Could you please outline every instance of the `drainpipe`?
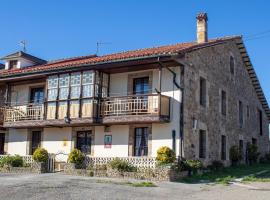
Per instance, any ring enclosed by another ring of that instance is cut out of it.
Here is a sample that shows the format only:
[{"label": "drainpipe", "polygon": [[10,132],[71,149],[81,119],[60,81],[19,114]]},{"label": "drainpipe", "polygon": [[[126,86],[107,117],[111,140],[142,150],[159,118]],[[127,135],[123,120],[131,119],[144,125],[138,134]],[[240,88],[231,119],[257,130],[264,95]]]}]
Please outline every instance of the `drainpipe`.
[{"label": "drainpipe", "polygon": [[[158,64],[159,64],[161,68],[165,68],[170,72],[172,73],[173,77],[173,84],[182,92],[179,94],[180,104],[180,109],[179,126],[179,130],[180,128],[179,135],[180,143],[179,147],[180,153],[179,158],[180,156],[180,161],[183,157],[183,145],[184,127],[183,129],[184,123],[184,116],[183,118],[184,112],[184,108],[183,103],[184,97],[183,99],[184,93],[184,87],[177,83],[176,78],[177,74],[172,70],[161,62],[159,58],[158,59]],[[184,81],[184,66],[185,65],[181,64],[182,66],[181,71],[181,83],[183,83],[182,81]]]}]

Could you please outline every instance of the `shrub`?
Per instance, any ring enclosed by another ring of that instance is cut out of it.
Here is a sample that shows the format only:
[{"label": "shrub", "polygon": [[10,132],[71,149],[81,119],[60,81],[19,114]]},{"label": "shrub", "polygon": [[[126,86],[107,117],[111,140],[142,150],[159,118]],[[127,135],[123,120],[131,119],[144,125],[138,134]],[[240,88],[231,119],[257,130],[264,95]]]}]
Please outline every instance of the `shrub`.
[{"label": "shrub", "polygon": [[232,163],[232,165],[234,165],[240,162],[238,161],[241,161],[242,157],[241,152],[238,146],[235,145],[231,147],[230,150],[230,159]]},{"label": "shrub", "polygon": [[247,147],[247,154],[249,162],[249,164],[252,164],[257,162],[258,156],[261,154],[259,153],[258,152],[258,147],[254,144],[248,144]]},{"label": "shrub", "polygon": [[80,150],[76,149],[75,149],[71,151],[68,157],[68,161],[71,163],[73,163],[77,165],[82,165],[84,160],[84,156]]},{"label": "shrub", "polygon": [[264,164],[270,163],[270,153],[269,153],[267,154],[266,154],[262,157],[260,159],[260,163],[266,163]]},{"label": "shrub", "polygon": [[222,162],[220,161],[214,160],[216,161],[213,161],[211,165],[208,166],[209,169],[214,171],[218,171],[222,169],[223,167],[224,169],[224,166]]},{"label": "shrub", "polygon": [[136,171],[136,167],[135,167],[131,165],[127,162],[118,158],[113,159],[110,163],[109,161],[108,165],[113,169],[116,169],[121,172],[129,172]]},{"label": "shrub", "polygon": [[189,168],[186,163],[185,160],[182,160],[176,163],[173,163],[171,166],[172,169],[179,172],[189,170]]},{"label": "shrub", "polygon": [[23,161],[22,157],[18,155],[14,155],[16,156],[7,156],[1,159],[0,162],[0,167],[8,166],[17,167],[23,167],[24,162]]},{"label": "shrub", "polygon": [[191,160],[186,160],[185,163],[187,167],[188,170],[194,172],[192,173],[197,173],[198,170],[203,168],[203,165],[201,161],[199,160],[195,160],[189,159]]},{"label": "shrub", "polygon": [[48,160],[48,156],[49,158],[47,150],[43,148],[37,148],[34,153],[33,155],[33,159],[37,162],[47,162]]},{"label": "shrub", "polygon": [[176,156],[174,151],[168,147],[164,146],[162,147],[160,147],[157,151],[157,160],[159,164],[167,164],[172,163],[176,160]]}]

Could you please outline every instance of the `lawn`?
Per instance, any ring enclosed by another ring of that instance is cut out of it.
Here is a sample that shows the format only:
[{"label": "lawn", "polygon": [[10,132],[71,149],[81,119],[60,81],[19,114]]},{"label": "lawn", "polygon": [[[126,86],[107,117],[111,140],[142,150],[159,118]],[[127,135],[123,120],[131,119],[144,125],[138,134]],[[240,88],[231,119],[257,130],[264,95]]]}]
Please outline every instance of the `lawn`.
[{"label": "lawn", "polygon": [[[266,175],[262,174],[259,176],[266,176],[264,177],[254,177],[248,175],[253,174],[266,170],[270,170],[270,164],[254,164],[256,165],[248,166],[244,165],[233,167],[224,168],[224,169],[217,171],[212,171],[201,174],[197,174],[193,175],[190,177],[184,178],[182,181],[186,183],[193,183],[208,182],[224,184],[228,184],[233,180],[237,178],[241,178],[245,177],[246,179],[243,180],[247,181],[252,181],[252,177],[254,182],[256,178],[259,182],[260,178],[261,180],[270,178],[270,171],[269,173],[265,173]],[[249,180],[246,178],[249,177]]]},{"label": "lawn", "polygon": [[243,182],[270,182],[270,168],[269,171],[266,172],[261,174],[255,175],[257,174],[253,175],[247,176],[243,178]]}]

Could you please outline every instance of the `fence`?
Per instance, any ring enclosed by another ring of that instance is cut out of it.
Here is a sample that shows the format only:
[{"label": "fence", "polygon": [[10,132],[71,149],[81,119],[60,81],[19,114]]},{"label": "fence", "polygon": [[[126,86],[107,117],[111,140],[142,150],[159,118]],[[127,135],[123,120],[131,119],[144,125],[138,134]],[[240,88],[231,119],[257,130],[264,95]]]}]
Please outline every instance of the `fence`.
[{"label": "fence", "polygon": [[[134,167],[145,168],[155,168],[156,164],[156,158],[150,157],[119,157],[119,159],[120,159],[127,162],[131,165],[136,166]],[[89,165],[99,165],[106,164],[115,159],[115,157],[95,157],[87,156],[86,159],[86,164]]]}]

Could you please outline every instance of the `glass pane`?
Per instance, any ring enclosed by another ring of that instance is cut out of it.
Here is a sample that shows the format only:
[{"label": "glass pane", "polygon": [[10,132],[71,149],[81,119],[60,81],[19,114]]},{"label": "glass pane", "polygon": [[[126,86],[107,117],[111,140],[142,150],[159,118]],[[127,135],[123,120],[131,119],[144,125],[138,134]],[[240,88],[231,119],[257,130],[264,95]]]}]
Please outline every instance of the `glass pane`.
[{"label": "glass pane", "polygon": [[93,84],[94,79],[94,75],[93,71],[86,71],[84,72],[83,73],[82,84]]},{"label": "glass pane", "polygon": [[77,100],[72,100],[74,101],[70,101],[70,117],[73,118],[78,118],[79,116],[79,107],[80,109],[79,105],[79,101]]},{"label": "glass pane", "polygon": [[107,97],[108,96],[107,93],[108,90],[107,87],[102,87],[102,97]]},{"label": "glass pane", "polygon": [[84,85],[83,88],[82,96],[85,97],[92,97],[93,95],[93,85]]},{"label": "glass pane", "polygon": [[61,76],[60,74],[59,81],[59,87],[65,87],[69,86],[69,74],[62,74]]},{"label": "glass pane", "polygon": [[48,100],[56,100],[57,96],[57,93],[58,89],[49,89],[48,92]]},{"label": "glass pane", "polygon": [[68,92],[69,88],[67,87],[63,87],[65,88],[59,88],[59,99],[67,99],[68,97]]},{"label": "glass pane", "polygon": [[80,96],[80,86],[72,86],[71,89],[70,98],[74,99],[75,98],[79,98]]},{"label": "glass pane", "polygon": [[95,96],[97,97],[99,94],[99,85],[96,84],[95,87]]},{"label": "glass pane", "polygon": [[57,88],[58,86],[58,77],[56,76],[50,76],[48,79],[48,89],[53,88]]},{"label": "glass pane", "polygon": [[108,87],[108,74],[105,74],[104,72],[103,77],[103,81],[102,86],[106,87],[107,85]]},{"label": "glass pane", "polygon": [[72,73],[71,76],[71,84],[70,82],[71,86],[77,85],[80,85],[81,81],[81,74],[79,73]]}]

